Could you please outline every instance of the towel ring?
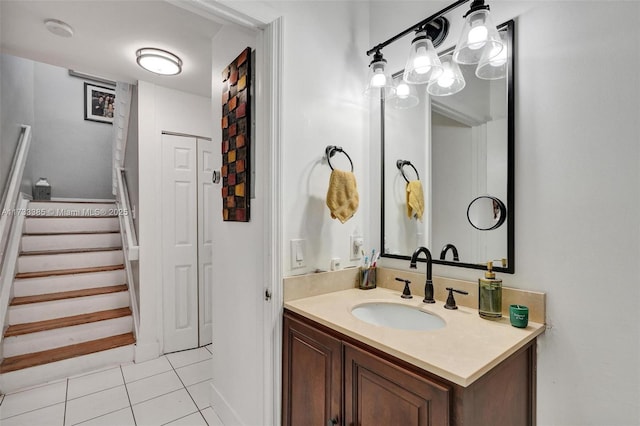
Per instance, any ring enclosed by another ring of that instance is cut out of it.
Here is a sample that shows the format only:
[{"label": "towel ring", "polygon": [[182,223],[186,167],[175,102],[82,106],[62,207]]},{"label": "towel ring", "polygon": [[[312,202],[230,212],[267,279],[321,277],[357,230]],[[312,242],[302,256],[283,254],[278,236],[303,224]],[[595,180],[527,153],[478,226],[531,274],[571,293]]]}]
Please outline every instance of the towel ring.
[{"label": "towel ring", "polygon": [[410,166],[414,171],[418,180],[420,180],[419,174],[416,168],[410,161],[406,160],[397,160],[396,165],[397,166],[406,182],[409,183],[409,180],[405,174],[404,167],[405,166]]},{"label": "towel ring", "polygon": [[334,156],[336,152],[340,152],[344,154],[346,156],[350,163],[351,167],[351,173],[354,170],[353,163],[349,155],[344,151],[342,147],[329,145],[325,149],[325,154],[329,165],[332,171],[333,170],[334,170],[333,166],[331,165],[330,158]]}]

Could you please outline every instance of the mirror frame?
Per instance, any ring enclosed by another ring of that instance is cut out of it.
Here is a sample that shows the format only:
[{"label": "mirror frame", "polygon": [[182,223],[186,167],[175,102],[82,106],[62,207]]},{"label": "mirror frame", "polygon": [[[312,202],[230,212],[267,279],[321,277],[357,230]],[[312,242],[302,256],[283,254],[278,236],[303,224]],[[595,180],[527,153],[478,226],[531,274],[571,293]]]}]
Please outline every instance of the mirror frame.
[{"label": "mirror frame", "polygon": [[[515,20],[510,20],[497,26],[498,30],[507,30],[507,36],[508,48],[511,53],[508,63],[507,77],[507,109],[508,113],[507,124],[507,157],[508,161],[507,168],[507,199],[506,203],[507,211],[507,267],[495,266],[493,271],[514,274],[515,270],[515,216],[514,212],[515,200],[515,174],[514,170],[515,156],[515,110],[514,105],[515,101],[514,90],[515,55],[514,47],[515,43]],[[381,120],[381,237],[380,245],[382,249],[381,257],[406,260],[410,260],[410,255],[397,255],[384,253],[385,217],[384,207],[385,193],[385,101],[383,93],[380,100]],[[480,264],[443,260],[438,260],[439,254],[432,252],[432,263],[476,269],[486,269],[486,262]],[[418,258],[419,262],[426,262],[426,259]],[[438,53],[441,55],[452,48]],[[441,16],[441,12],[434,16]]]}]

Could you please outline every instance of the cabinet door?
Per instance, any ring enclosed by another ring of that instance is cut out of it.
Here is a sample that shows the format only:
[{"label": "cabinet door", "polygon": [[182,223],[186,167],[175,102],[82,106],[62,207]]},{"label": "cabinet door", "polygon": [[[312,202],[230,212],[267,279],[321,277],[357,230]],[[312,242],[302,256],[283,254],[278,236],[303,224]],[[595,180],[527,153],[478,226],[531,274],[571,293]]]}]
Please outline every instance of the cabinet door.
[{"label": "cabinet door", "polygon": [[356,426],[392,425],[413,426],[436,426],[449,424],[449,391],[448,387],[421,377],[362,350],[345,343],[345,424]]},{"label": "cabinet door", "polygon": [[339,424],[341,416],[342,384],[342,345],[341,341],[318,330],[310,327],[285,315],[284,321],[283,350],[283,426],[325,426],[335,424]]}]

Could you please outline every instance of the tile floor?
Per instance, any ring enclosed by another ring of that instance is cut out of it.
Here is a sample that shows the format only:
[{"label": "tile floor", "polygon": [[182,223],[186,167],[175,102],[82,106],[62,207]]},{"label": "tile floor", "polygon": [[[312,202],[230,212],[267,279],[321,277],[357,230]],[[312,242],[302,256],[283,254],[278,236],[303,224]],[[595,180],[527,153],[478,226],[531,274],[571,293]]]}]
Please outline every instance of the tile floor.
[{"label": "tile floor", "polygon": [[144,426],[177,425],[186,426],[219,426],[224,425],[209,404],[212,348],[208,346],[165,355],[157,359],[137,364],[130,363],[77,376],[5,395],[0,395],[0,425],[5,426],[55,426],[82,425],[127,426],[131,425]]}]

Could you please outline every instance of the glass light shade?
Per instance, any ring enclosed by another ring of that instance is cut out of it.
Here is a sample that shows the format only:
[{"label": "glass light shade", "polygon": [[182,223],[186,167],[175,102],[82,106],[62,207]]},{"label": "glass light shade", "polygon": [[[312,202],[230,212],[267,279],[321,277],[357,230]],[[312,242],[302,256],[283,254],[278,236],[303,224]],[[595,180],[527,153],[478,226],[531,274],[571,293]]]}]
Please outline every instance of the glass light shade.
[{"label": "glass light shade", "polygon": [[387,99],[387,103],[392,107],[398,109],[406,109],[414,107],[419,104],[419,99],[416,93],[415,86],[408,84],[401,80],[396,83],[395,89],[395,93],[391,97]]},{"label": "glass light shade", "polygon": [[485,50],[489,51],[488,55],[493,55],[489,59],[498,55],[503,48],[503,43],[493,22],[487,9],[481,9],[469,13],[466,18],[461,36],[453,54],[454,60],[461,64],[477,64],[480,60]]},{"label": "glass light shade", "polygon": [[379,95],[383,91],[386,96],[391,96],[395,91],[392,78],[388,71],[386,69],[386,60],[383,59],[381,55],[376,55],[369,66],[369,71],[367,79],[368,84],[365,90],[365,95],[370,97]]},{"label": "glass light shade", "polygon": [[505,78],[507,74],[508,62],[508,46],[506,38],[507,36],[505,31],[500,32],[500,36],[504,46],[497,55],[493,54],[495,52],[490,52],[488,49],[484,51],[475,73],[478,78],[488,80],[493,80]]},{"label": "glass light shade", "polygon": [[465,87],[466,83],[458,64],[453,59],[452,53],[442,57],[441,60],[444,70],[441,76],[435,81],[429,84],[427,88],[428,93],[433,96],[447,96],[452,95],[460,91]]},{"label": "glass light shade", "polygon": [[432,42],[427,36],[426,31],[420,31],[412,42],[409,55],[404,70],[403,79],[406,83],[413,84],[422,84],[436,80],[443,71],[443,69]]},{"label": "glass light shade", "polygon": [[175,75],[180,73],[182,69],[182,62],[180,58],[170,52],[161,49],[151,48],[143,48],[136,51],[137,62],[141,67],[151,72],[162,75]]}]

